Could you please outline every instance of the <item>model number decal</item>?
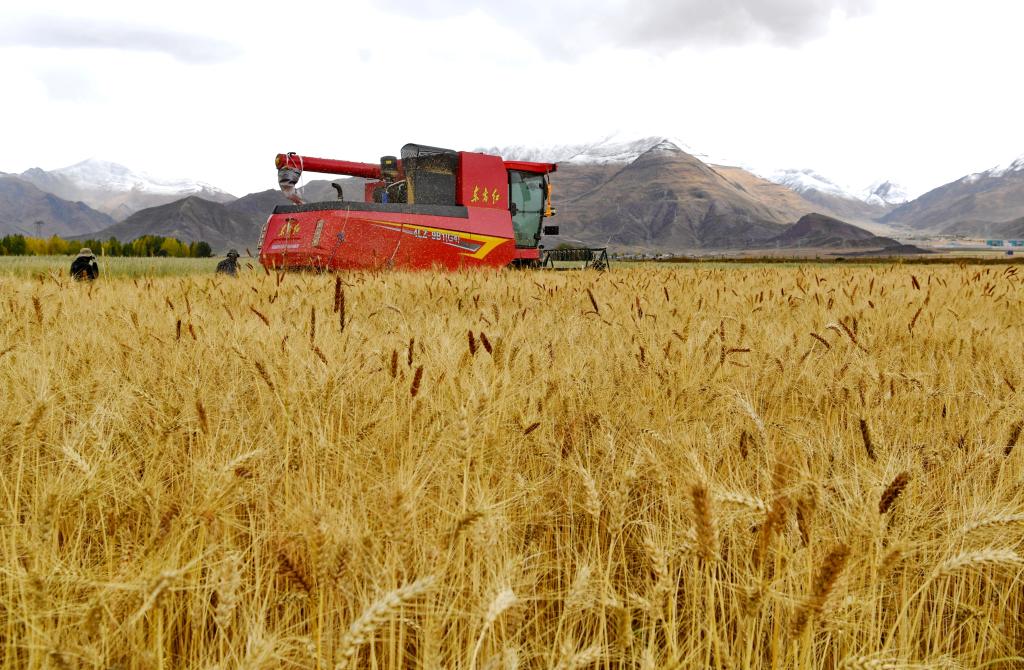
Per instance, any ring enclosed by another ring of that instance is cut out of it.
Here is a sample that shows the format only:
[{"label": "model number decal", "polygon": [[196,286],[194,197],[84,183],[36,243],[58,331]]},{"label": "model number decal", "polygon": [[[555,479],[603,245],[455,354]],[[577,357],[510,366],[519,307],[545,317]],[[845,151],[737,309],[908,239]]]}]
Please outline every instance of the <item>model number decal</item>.
[{"label": "model number decal", "polygon": [[415,228],[410,231],[413,236],[422,239],[434,240],[457,245],[463,243],[460,236],[450,233],[433,230],[427,230]]}]

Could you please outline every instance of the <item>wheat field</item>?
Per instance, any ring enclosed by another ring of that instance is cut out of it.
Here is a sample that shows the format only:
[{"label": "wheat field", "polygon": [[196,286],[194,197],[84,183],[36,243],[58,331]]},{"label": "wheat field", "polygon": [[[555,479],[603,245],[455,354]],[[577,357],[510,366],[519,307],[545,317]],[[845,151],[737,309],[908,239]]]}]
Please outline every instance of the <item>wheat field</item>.
[{"label": "wheat field", "polygon": [[213,277],[104,278],[88,286],[55,277],[0,277],[0,528],[0,665],[4,668],[561,668],[1024,668],[1024,338],[1024,286],[1014,267],[812,266],[636,269],[607,273],[499,272],[312,275],[247,272],[237,280]]},{"label": "wheat field", "polygon": [[[160,276],[181,276],[213,272],[220,258],[131,257],[98,257],[101,276],[105,279],[113,277],[142,279]],[[48,277],[68,277],[73,256],[0,256],[0,276],[12,276],[29,278]],[[242,263],[252,266],[255,261],[251,259],[245,259]]]}]

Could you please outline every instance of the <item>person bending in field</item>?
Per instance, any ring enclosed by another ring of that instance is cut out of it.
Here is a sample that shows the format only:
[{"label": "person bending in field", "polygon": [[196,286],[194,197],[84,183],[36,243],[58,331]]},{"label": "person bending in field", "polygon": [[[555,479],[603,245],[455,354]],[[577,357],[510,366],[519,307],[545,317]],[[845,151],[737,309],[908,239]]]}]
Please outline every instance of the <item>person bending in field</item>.
[{"label": "person bending in field", "polygon": [[98,265],[95,256],[89,248],[82,248],[72,263],[70,271],[72,278],[78,281],[86,280],[91,281],[97,279],[99,272]]},{"label": "person bending in field", "polygon": [[224,274],[232,276],[237,276],[238,270],[238,261],[239,255],[237,251],[233,249],[229,250],[225,259],[219,262],[216,268],[216,274]]}]

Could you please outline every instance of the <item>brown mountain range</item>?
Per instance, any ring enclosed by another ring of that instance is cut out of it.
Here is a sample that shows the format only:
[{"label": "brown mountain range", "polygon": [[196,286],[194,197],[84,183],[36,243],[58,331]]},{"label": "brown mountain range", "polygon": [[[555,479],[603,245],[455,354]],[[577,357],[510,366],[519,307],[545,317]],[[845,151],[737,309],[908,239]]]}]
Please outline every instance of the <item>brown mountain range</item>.
[{"label": "brown mountain range", "polygon": [[121,222],[103,229],[96,236],[105,239],[111,236],[123,241],[129,241],[144,235],[157,235],[176,238],[185,242],[205,241],[211,245],[215,252],[222,253],[229,248],[236,248],[241,251],[248,247],[254,254],[260,230],[266,215],[259,219],[243,212],[234,211],[224,204],[211,202],[195,196],[190,196],[177,201],[137,212]]},{"label": "brown mountain range", "polygon": [[[34,236],[41,234],[45,236],[55,235],[64,236],[96,232],[114,223],[111,217],[95,210],[81,202],[71,202],[41,190],[35,186],[12,175],[2,175],[0,179],[0,234],[19,234]],[[43,222],[42,229],[36,228],[35,221]]]},{"label": "brown mountain range", "polygon": [[[709,165],[665,140],[620,160],[601,163],[564,162],[553,177],[555,200],[562,237],[545,239],[547,246],[563,242],[606,246],[633,251],[663,252],[800,247],[832,248],[837,245],[863,249],[861,242],[875,236],[839,221],[849,213],[855,222],[865,216],[864,208],[857,209],[844,198],[822,194],[802,194],[737,167]],[[228,247],[254,247],[263,224],[275,206],[288,203],[277,189],[270,189],[220,204],[195,196],[139,211],[121,223],[101,229],[67,230],[79,236],[95,233],[127,240],[148,233],[209,242],[218,252]],[[310,180],[303,186],[303,198],[310,202],[336,199],[332,180],[342,185],[347,200],[362,200],[363,179]],[[787,228],[811,212],[821,214],[829,223],[801,221],[803,227]]]},{"label": "brown mountain range", "polygon": [[[987,224],[974,224],[969,227],[975,232],[973,233],[981,236],[1005,240],[1009,239],[1018,240],[1024,239],[1024,217],[1015,220],[1001,223]],[[954,224],[952,228],[958,229],[961,227]]]},{"label": "brown mountain range", "polygon": [[54,170],[32,168],[21,173],[19,177],[46,192],[72,202],[81,201],[119,221],[140,210],[173,202],[189,196],[197,196],[209,201],[227,203],[236,197],[207,184],[185,180],[157,180],[118,164],[100,160],[90,159],[74,165]]},{"label": "brown mountain range", "polygon": [[825,215],[815,213],[806,215],[779,235],[767,242],[767,247],[772,245],[786,249],[870,249],[879,250],[896,247],[900,244],[895,239],[879,236],[861,228]]},{"label": "brown mountain range", "polygon": [[669,143],[662,143],[648,150],[597,187],[581,195],[561,200],[559,223],[565,234],[591,244],[606,245],[629,249],[680,251],[684,250],[747,247],[774,237],[783,231],[784,216],[741,186],[727,179],[714,169]]},{"label": "brown mountain range", "polygon": [[644,251],[678,251],[761,247],[783,234],[787,226],[806,214],[827,209],[811,203],[792,190],[760,178],[740,168],[707,165],[670,142],[661,142],[627,164],[566,164],[553,176],[559,209],[558,222],[566,239],[597,245]]},{"label": "brown mountain range", "polygon": [[851,197],[843,197],[814,189],[806,189],[799,192],[799,197],[819,211],[827,212],[840,219],[858,224],[872,223],[883,217],[891,210],[893,206],[884,206],[873,204]]},{"label": "brown mountain range", "polygon": [[881,220],[887,223],[904,225],[916,229],[950,234],[979,235],[995,234],[999,227],[1024,216],[1024,161],[1019,161],[1008,169],[996,169],[968,176],[935,189],[906,204],[896,208]]},{"label": "brown mountain range", "polygon": [[[804,215],[821,209],[786,187],[759,178],[739,168],[710,166],[666,141],[647,150],[629,163],[582,164],[566,163],[553,177],[561,236],[544,240],[547,245],[569,242],[662,253],[706,250],[800,248],[879,248],[896,242],[875,237],[870,233],[827,216],[803,221],[794,228],[789,227]],[[220,251],[230,246],[254,248],[262,225],[275,206],[288,203],[279,191],[272,189],[247,195],[224,205],[193,197],[138,212],[124,221],[101,232],[127,240],[145,234],[172,236],[188,241],[203,239]],[[310,202],[336,199],[336,193],[328,180],[314,180],[305,184],[302,197]],[[362,200],[362,179],[339,179],[347,199]]]}]

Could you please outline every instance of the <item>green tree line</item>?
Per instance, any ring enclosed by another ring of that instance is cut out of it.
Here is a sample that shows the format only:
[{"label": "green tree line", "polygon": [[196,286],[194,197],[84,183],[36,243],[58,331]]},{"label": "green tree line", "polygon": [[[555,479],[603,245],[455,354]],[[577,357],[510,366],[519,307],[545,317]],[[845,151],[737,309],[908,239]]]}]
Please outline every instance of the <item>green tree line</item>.
[{"label": "green tree line", "polygon": [[55,235],[49,238],[29,237],[19,234],[0,237],[0,256],[51,255],[76,255],[84,246],[90,249],[98,256],[147,257],[181,257],[204,258],[213,256],[211,245],[204,241],[185,243],[175,238],[152,235],[145,235],[128,242],[122,242],[113,237],[105,241],[94,239],[79,241],[66,240]]}]

